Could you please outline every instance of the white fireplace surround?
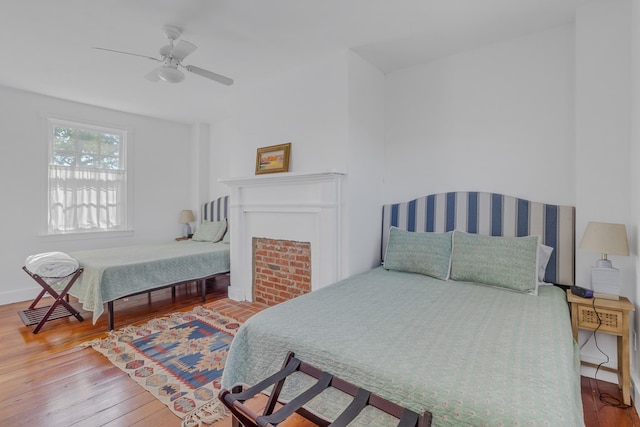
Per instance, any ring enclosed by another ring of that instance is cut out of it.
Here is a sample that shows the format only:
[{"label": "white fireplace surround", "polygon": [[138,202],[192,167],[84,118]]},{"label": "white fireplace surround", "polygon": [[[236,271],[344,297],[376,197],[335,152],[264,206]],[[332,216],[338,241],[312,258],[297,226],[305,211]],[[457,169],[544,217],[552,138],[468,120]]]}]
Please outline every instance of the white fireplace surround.
[{"label": "white fireplace surround", "polygon": [[342,279],[342,249],[343,245],[341,227],[343,218],[342,199],[342,181],[345,175],[337,172],[305,173],[291,173],[277,174],[225,179],[220,181],[230,187],[229,223],[230,229],[231,283],[228,294],[229,298],[239,301],[251,301],[253,285],[253,254],[252,245],[253,237],[307,242],[311,243],[311,290],[316,290]]}]

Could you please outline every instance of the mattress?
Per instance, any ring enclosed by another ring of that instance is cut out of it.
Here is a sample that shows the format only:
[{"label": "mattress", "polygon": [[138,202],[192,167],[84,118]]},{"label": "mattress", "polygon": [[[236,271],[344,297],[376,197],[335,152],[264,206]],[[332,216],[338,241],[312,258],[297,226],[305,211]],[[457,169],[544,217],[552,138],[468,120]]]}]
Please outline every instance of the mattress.
[{"label": "mattress", "polygon": [[229,244],[204,242],[187,240],[151,245],[141,245],[73,252],[69,254],[78,261],[84,271],[68,293],[78,298],[84,310],[93,311],[93,324],[104,312],[104,303],[137,293],[176,283],[194,280],[229,271],[230,264]]},{"label": "mattress", "polygon": [[[298,358],[416,412],[431,411],[434,426],[493,426],[506,425],[557,426],[584,426],[580,389],[578,349],[572,337],[569,313],[564,292],[555,286],[541,286],[537,297],[466,282],[444,281],[417,274],[391,271],[378,268],[267,309],[251,318],[240,328],[231,346],[221,384],[227,388],[237,383],[254,384],[280,369],[287,351],[293,351]],[[338,397],[321,395],[309,404],[310,409],[331,419],[349,403]],[[306,386],[304,379],[293,379],[287,386],[286,394],[293,396]],[[386,425],[381,419],[366,419],[366,413],[361,425]]]}]

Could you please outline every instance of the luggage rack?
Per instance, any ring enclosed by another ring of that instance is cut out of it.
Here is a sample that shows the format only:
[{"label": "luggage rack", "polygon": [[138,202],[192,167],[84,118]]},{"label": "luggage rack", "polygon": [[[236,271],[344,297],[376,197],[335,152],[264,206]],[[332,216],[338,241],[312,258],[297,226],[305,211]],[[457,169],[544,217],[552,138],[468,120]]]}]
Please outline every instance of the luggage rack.
[{"label": "luggage rack", "polygon": [[[72,316],[76,317],[80,321],[84,320],[78,311],[68,303],[68,291],[83,271],[83,268],[79,268],[69,275],[61,278],[54,278],[61,280],[71,278],[64,289],[59,293],[54,290],[49,283],[47,283],[44,277],[31,272],[23,265],[23,270],[39,284],[43,289],[26,310],[18,311],[18,313],[25,326],[37,325],[32,332],[37,334],[46,321]],[[35,308],[37,304],[47,292],[55,299],[52,305]]]},{"label": "luggage rack", "polygon": [[[354,420],[366,406],[371,406],[383,411],[392,416],[399,419],[398,427],[431,427],[432,414],[426,410],[422,415],[402,407],[355,385],[336,377],[294,357],[293,353],[289,352],[286,357],[282,369],[254,386],[245,389],[245,385],[234,385],[231,390],[223,389],[219,394],[219,398],[226,407],[233,413],[233,426],[258,427],[274,427],[283,422],[293,414],[297,413],[320,427],[344,427]],[[303,406],[328,387],[333,387],[354,397],[352,401],[342,413],[332,422],[325,419],[307,410]],[[281,403],[278,399],[286,378],[293,373],[298,371],[304,373],[318,380],[315,384],[274,412],[277,403]],[[263,413],[259,415],[247,407],[244,403],[262,392],[270,386],[274,386]]]}]

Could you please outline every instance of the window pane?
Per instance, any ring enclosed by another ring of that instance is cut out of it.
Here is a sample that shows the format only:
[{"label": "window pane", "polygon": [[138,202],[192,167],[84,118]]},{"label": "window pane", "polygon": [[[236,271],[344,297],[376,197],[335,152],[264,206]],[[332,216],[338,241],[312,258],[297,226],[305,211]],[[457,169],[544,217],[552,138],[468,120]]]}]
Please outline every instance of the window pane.
[{"label": "window pane", "polygon": [[102,168],[106,169],[115,170],[119,169],[119,158],[117,157],[104,157],[102,160]]},{"label": "window pane", "polygon": [[83,130],[78,130],[78,140],[82,141],[87,142],[97,141],[97,134],[94,132]]},{"label": "window pane", "polygon": [[75,156],[73,155],[66,154],[62,153],[58,153],[54,155],[53,163],[54,165],[63,166],[74,166],[75,164]]},{"label": "window pane", "polygon": [[101,148],[101,152],[103,155],[118,156],[119,156],[119,141],[103,141],[100,148]]},{"label": "window pane", "polygon": [[56,139],[56,140],[63,141],[67,141],[72,140],[74,139],[75,129],[62,127],[57,127],[57,125],[54,129],[54,135]]},{"label": "window pane", "polygon": [[96,163],[95,156],[88,155],[86,154],[82,154],[79,158],[79,166],[84,167],[95,167]]},{"label": "window pane", "polygon": [[53,147],[55,152],[62,151],[75,151],[75,144],[73,140],[61,139],[55,139],[53,142]]},{"label": "window pane", "polygon": [[79,151],[83,153],[87,153],[98,154],[99,152],[99,146],[97,142],[98,141],[84,141],[79,144]]}]

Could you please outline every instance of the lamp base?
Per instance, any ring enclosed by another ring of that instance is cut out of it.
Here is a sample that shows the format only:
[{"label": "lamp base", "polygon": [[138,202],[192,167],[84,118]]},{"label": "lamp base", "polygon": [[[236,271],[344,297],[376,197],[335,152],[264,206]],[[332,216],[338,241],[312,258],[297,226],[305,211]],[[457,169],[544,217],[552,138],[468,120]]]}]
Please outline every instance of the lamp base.
[{"label": "lamp base", "polygon": [[188,236],[192,234],[191,228],[189,223],[185,223],[183,227],[183,237],[190,237]]},{"label": "lamp base", "polygon": [[612,297],[608,299],[617,299],[617,297],[620,293],[620,279],[619,281],[620,274],[619,270],[615,268],[608,268],[592,267],[592,275],[591,279],[592,289],[596,297],[601,294],[606,294]]}]

